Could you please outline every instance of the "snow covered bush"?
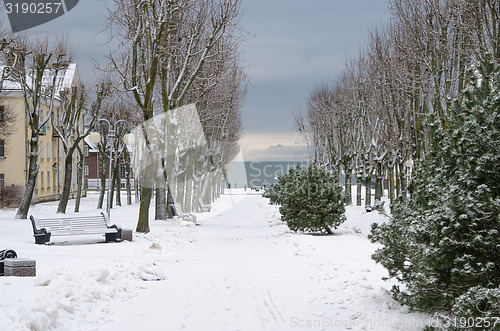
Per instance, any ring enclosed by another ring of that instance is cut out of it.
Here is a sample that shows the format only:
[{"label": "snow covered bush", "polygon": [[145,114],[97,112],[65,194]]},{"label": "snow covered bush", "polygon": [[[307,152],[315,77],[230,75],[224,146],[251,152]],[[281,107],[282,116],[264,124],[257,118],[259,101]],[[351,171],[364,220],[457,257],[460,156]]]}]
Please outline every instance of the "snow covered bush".
[{"label": "snow covered bush", "polygon": [[[23,186],[15,185],[10,185],[12,186],[7,186],[3,188],[0,192],[0,207],[4,207],[11,208],[19,206],[21,200],[25,189]],[[36,196],[34,193],[31,204],[34,204],[34,201],[36,201]]]},{"label": "snow covered bush", "polygon": [[280,195],[280,185],[276,184],[273,185],[273,186],[266,190],[264,192],[262,195],[263,197],[271,199],[270,200],[270,204],[276,205],[278,202]]},{"label": "snow covered bush", "polygon": [[373,224],[370,240],[384,245],[371,256],[387,268],[390,276],[402,282],[404,287],[394,286],[392,290],[395,299],[415,309],[426,311],[451,311],[455,316],[472,317],[483,317],[492,314],[498,316],[500,290],[500,190],[500,68],[489,61],[478,67],[475,72],[469,72],[469,86],[464,95],[464,101],[452,107],[447,128],[430,118],[429,129],[432,139],[429,154],[417,164],[417,171],[410,185],[411,198],[399,198],[393,207],[393,218],[385,224]]},{"label": "snow covered bush", "polygon": [[342,189],[339,185],[335,183],[333,178],[328,172],[311,164],[306,170],[302,170],[299,166],[290,170],[288,174],[280,176],[278,184],[274,186],[276,197],[276,201],[280,206],[281,220],[285,222],[292,231],[323,232],[332,233],[331,228],[336,228],[345,221],[345,210],[342,198]]}]

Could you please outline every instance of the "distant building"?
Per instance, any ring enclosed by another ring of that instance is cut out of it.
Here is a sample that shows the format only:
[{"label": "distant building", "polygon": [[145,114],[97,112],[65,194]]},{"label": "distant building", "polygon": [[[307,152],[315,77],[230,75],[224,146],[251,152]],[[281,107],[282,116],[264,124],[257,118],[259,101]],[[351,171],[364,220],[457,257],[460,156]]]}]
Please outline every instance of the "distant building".
[{"label": "distant building", "polygon": [[[97,146],[90,141],[87,136],[84,141],[85,141],[84,149],[85,161],[85,167],[84,169],[86,188],[90,190],[100,190],[101,186],[100,176],[99,169],[100,157],[98,151]],[[126,189],[126,164],[121,157],[119,165],[120,169],[120,177],[121,189]],[[106,160],[105,164],[106,166],[106,189],[108,184],[109,168],[109,160]],[[133,188],[134,186],[134,179],[131,173],[130,183]]]},{"label": "distant building", "polygon": [[[25,186],[27,180],[30,131],[28,127],[28,118],[21,89],[18,83],[10,81],[5,81],[0,96],[0,126],[3,117],[2,112],[8,111],[15,116],[12,133],[5,139],[0,141],[0,188],[12,185]],[[38,157],[39,169],[34,193],[37,202],[60,199],[64,178],[64,150],[61,142],[50,120],[44,126],[40,135]],[[58,86],[59,91],[71,88],[79,84],[78,72],[76,64],[71,63],[63,71]],[[78,155],[73,156],[73,176],[70,197],[74,197],[76,193]],[[60,100],[56,98],[54,110],[52,116],[60,117]],[[48,114],[48,105],[42,105],[40,113],[42,118]],[[81,119],[83,129],[83,115]]]}]

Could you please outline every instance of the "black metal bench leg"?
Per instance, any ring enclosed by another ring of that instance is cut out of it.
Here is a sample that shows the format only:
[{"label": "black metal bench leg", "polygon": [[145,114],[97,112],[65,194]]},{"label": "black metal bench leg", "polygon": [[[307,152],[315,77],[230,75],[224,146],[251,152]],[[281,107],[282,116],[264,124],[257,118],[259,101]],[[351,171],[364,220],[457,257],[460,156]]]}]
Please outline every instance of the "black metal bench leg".
[{"label": "black metal bench leg", "polygon": [[106,240],[106,242],[117,241],[119,241],[121,237],[121,229],[119,229],[117,233],[107,233],[105,234]]},{"label": "black metal bench leg", "polygon": [[35,234],[34,236],[36,245],[37,244],[46,244],[50,243],[50,239],[51,235],[50,233],[45,233],[47,234]]}]

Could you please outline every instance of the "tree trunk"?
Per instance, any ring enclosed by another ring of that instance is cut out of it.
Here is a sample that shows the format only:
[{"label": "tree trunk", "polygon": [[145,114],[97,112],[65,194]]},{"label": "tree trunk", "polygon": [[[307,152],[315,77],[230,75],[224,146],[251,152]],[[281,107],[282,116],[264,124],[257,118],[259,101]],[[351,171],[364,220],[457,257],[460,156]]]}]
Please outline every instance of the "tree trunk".
[{"label": "tree trunk", "polygon": [[371,173],[366,176],[365,191],[365,206],[371,206],[371,183],[372,175]]},{"label": "tree trunk", "polygon": [[207,201],[207,203],[211,203],[213,201],[212,198],[212,194],[211,190],[213,177],[213,172],[211,171],[209,172],[208,173],[206,178],[205,187],[206,187],[205,194],[206,199],[203,199],[203,201]]},{"label": "tree trunk", "polygon": [[65,171],[64,176],[63,189],[57,210],[57,213],[60,213],[64,214],[66,211],[71,189],[72,173],[72,157],[73,151],[69,151],[65,159]]},{"label": "tree trunk", "polygon": [[167,171],[165,167],[165,162],[163,158],[158,160],[157,165],[158,170],[157,171],[157,177],[155,185],[156,185],[155,194],[155,220],[167,220],[167,211],[166,190],[166,186],[167,180],[166,175]]},{"label": "tree trunk", "polygon": [[185,173],[179,173],[176,179],[177,183],[177,197],[176,202],[182,205],[180,206],[183,208],[184,208],[183,203],[184,205],[185,187],[185,177],[186,177]]},{"label": "tree trunk", "polygon": [[109,200],[110,208],[111,210],[113,207],[113,200],[115,191],[116,173],[117,169],[113,166],[112,170],[111,168],[112,175],[109,181],[108,185],[109,185],[108,189],[110,190]]},{"label": "tree trunk", "polygon": [[376,167],[376,174],[375,193],[375,200],[381,201],[382,200],[383,192],[383,179],[382,166],[382,162],[378,160]]},{"label": "tree trunk", "polygon": [[139,180],[136,176],[136,178],[134,178],[135,197],[135,203],[138,203],[140,201],[139,190]]},{"label": "tree trunk", "polygon": [[[222,181],[222,174],[220,170],[221,169],[217,170],[217,176],[216,189],[216,198],[219,199],[220,197],[220,189]],[[244,185],[246,185],[245,183]]]},{"label": "tree trunk", "polygon": [[352,174],[352,169],[348,168],[350,169],[346,169],[345,174],[344,182],[345,184],[345,201],[346,205],[352,205],[352,190],[351,183],[352,177],[351,172]]},{"label": "tree trunk", "polygon": [[[172,193],[172,191],[169,185],[167,187],[167,206],[169,206],[175,203]],[[171,208],[167,208],[167,217],[168,219],[172,219],[174,216],[172,211]]]},{"label": "tree trunk", "polygon": [[79,149],[80,154],[79,159],[77,171],[77,192],[74,211],[75,213],[79,212],[80,204],[82,193],[83,178],[84,172],[84,162],[83,153],[80,152],[80,150]]},{"label": "tree trunk", "polygon": [[407,185],[406,176],[405,166],[404,162],[403,162],[399,164],[399,174],[401,190],[401,194],[404,195],[406,194],[406,189]]},{"label": "tree trunk", "polygon": [[166,210],[167,209],[166,202],[166,191],[165,187],[162,182],[164,180],[162,175],[158,180],[156,184],[160,187],[155,188],[155,220],[165,220],[167,219]]},{"label": "tree trunk", "polygon": [[198,159],[195,163],[195,166],[193,180],[193,206],[195,211],[200,212],[201,212],[200,208],[199,207],[198,201],[201,197],[201,182],[203,175],[200,170],[202,166],[201,161],[200,163]]},{"label": "tree trunk", "polygon": [[126,182],[127,200],[127,205],[131,205],[132,203],[132,194],[131,187],[130,168],[130,164],[127,163],[127,167]]},{"label": "tree trunk", "polygon": [[185,196],[183,208],[184,208],[183,211],[188,212],[192,212],[193,210],[192,206],[193,200],[193,170],[194,165],[192,161],[193,157],[192,157],[191,153],[188,153],[186,160],[187,167],[186,171]]},{"label": "tree trunk", "polygon": [[147,233],[150,231],[149,224],[149,210],[152,194],[152,188],[143,186],[141,189],[141,194],[139,214],[138,225],[137,223],[136,231],[142,233]]},{"label": "tree trunk", "polygon": [[356,180],[357,180],[356,200],[356,206],[361,206],[362,204],[362,174],[359,172],[358,172]]},{"label": "tree trunk", "polygon": [[340,178],[339,180],[340,174],[340,170],[338,166],[332,162],[331,161],[332,171],[334,183],[339,184],[340,184]]},{"label": "tree trunk", "polygon": [[38,171],[38,152],[37,154],[38,146],[38,136],[34,135],[30,140],[29,166],[28,169],[28,177],[24,193],[19,206],[16,216],[17,219],[26,219],[33,196],[33,193],[35,188]]},{"label": "tree trunk", "polygon": [[107,169],[105,160],[104,156],[99,159],[99,168],[100,184],[101,182],[97,208],[98,209],[102,209],[103,205],[104,197],[106,189],[106,169]]},{"label": "tree trunk", "polygon": [[395,183],[396,197],[400,197],[399,196],[401,192],[401,185],[397,163],[394,166],[394,171]]},{"label": "tree trunk", "polygon": [[388,194],[390,201],[391,207],[392,205],[395,197],[394,194],[395,187],[394,178],[394,165],[392,165],[387,168],[388,173],[388,180],[389,186],[388,190],[389,190]]},{"label": "tree trunk", "polygon": [[121,206],[121,179],[120,172],[119,161],[118,159],[115,168],[115,182],[114,180],[116,187],[116,206]]}]

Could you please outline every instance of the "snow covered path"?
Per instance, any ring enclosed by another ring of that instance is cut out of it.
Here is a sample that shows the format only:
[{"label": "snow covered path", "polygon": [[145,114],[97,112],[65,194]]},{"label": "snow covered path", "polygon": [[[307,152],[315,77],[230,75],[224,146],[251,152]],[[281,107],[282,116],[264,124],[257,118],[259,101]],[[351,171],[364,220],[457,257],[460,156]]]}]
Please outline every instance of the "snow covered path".
[{"label": "snow covered path", "polygon": [[375,330],[412,330],[411,321],[422,321],[422,316],[406,314],[404,309],[394,302],[381,286],[389,287],[380,280],[385,271],[369,259],[373,246],[359,233],[361,229],[356,228],[351,232],[346,228],[337,236],[313,236],[293,234],[279,221],[277,207],[268,205],[267,200],[255,195],[229,197],[232,207],[203,221],[203,225],[197,229],[197,240],[173,254],[165,253],[164,272],[167,276],[165,281],[152,283],[133,300],[114,308],[113,322],[103,326],[101,330],[275,330],[301,329],[360,330],[370,329]]},{"label": "snow covered path", "polygon": [[[15,210],[0,210],[0,247],[16,249],[19,257],[36,259],[37,278],[0,277],[0,309],[4,314],[0,321],[0,330],[12,331],[25,330],[135,330],[359,330],[422,330],[428,321],[428,316],[408,312],[393,300],[388,291],[393,284],[381,280],[388,272],[369,258],[376,248],[366,237],[373,222],[383,222],[385,218],[379,213],[367,213],[360,207],[347,207],[347,220],[331,237],[292,233],[280,220],[278,206],[268,205],[268,200],[240,189],[233,189],[214,203],[212,212],[197,215],[201,226],[181,221],[151,221],[151,233],[135,234],[132,242],[98,244],[100,236],[83,239],[69,238],[54,238],[52,246],[34,245],[30,222],[14,220]],[[138,208],[136,204],[113,209],[110,221],[126,228],[135,228]],[[33,206],[31,212],[41,217],[53,216],[58,203],[53,202]],[[94,214],[97,195],[93,194],[82,203],[82,213]]]},{"label": "snow covered path", "polygon": [[[280,231],[270,231],[268,213],[263,205],[267,202],[259,196],[246,196],[244,200],[227,211],[207,220],[199,230],[196,242],[175,253],[166,267],[167,281],[155,283],[131,302],[118,314],[119,322],[103,327],[103,330],[115,329],[123,330],[125,326],[131,329],[139,328],[156,329],[161,326],[169,330],[180,330],[185,328],[191,330],[211,329],[216,330],[247,330],[280,329],[286,328],[288,316],[303,313],[310,305],[310,293],[313,288],[319,286],[308,277],[308,270],[303,270],[286,247],[281,246],[277,240]],[[131,319],[138,324],[132,326],[127,316],[138,315]]]}]

